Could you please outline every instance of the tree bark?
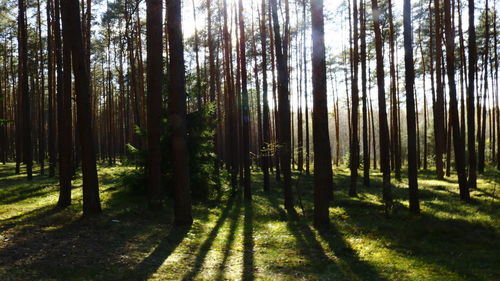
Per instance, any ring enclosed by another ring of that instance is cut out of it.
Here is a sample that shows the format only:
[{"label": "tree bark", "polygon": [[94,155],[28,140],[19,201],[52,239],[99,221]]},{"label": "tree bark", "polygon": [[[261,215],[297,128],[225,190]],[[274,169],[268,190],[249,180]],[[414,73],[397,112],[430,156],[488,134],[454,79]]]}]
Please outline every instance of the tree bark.
[{"label": "tree bark", "polygon": [[291,154],[290,113],[290,106],[288,84],[288,72],[286,58],[283,51],[287,48],[282,47],[282,43],[278,18],[278,14],[276,0],[270,0],[272,12],[274,33],[275,40],[274,40],[276,56],[278,77],[278,94],[279,98],[278,107],[280,128],[279,139],[280,167],[283,174],[283,184],[285,205],[285,209],[291,213],[293,210],[294,202],[291,183]]},{"label": "tree bark", "polygon": [[22,117],[23,143],[23,157],[26,168],[27,178],[30,182],[32,179],[32,157],[33,157],[31,129],[32,125],[31,114],[31,99],[29,91],[28,74],[28,46],[26,20],[26,4],[24,0],[18,0],[18,30],[19,28],[18,37],[19,59],[18,66],[20,68],[19,75],[19,94],[22,98],[22,111],[23,119]]},{"label": "tree bark", "polygon": [[169,38],[169,54],[170,58],[169,65],[169,114],[171,126],[172,138],[172,163],[176,163],[173,167],[174,203],[174,219],[176,225],[188,225],[192,223],[192,210],[190,194],[189,177],[186,119],[186,92],[184,62],[184,50],[182,34],[182,29],[181,6],[180,0],[169,0],[167,3],[167,25]]},{"label": "tree bark", "polygon": [[83,180],[83,208],[84,216],[97,214],[101,212],[98,181],[96,165],[96,160],[92,128],[92,124],[90,100],[91,95],[90,88],[89,74],[87,70],[83,42],[78,0],[64,0],[62,3],[62,15],[63,29],[71,42],[71,54],[73,70],[75,77],[75,83],[77,107],[77,112],[78,132],[81,149],[82,168]]},{"label": "tree bark", "polygon": [[331,156],[328,125],[327,94],[326,81],[326,63],[325,54],[324,31],[323,0],[311,0],[311,6],[312,40],[312,74],[313,96],[313,141],[315,158],[314,181],[314,224],[316,228],[329,226],[329,199],[331,198],[333,186],[332,177]]},{"label": "tree bark", "polygon": [[409,198],[410,212],[414,214],[419,214],[420,212],[418,193],[417,162],[417,157],[416,144],[417,140],[416,135],[415,110],[415,102],[413,96],[413,91],[415,76],[415,72],[413,58],[412,26],[411,11],[411,5],[410,0],[404,0],[404,38],[405,60],[405,75],[406,103],[407,117],[408,139],[408,170],[409,192]]},{"label": "tree bark", "polygon": [[353,0],[353,35],[354,47],[352,53],[352,62],[353,72],[351,86],[352,105],[351,118],[351,122],[352,130],[350,144],[350,181],[349,196],[356,196],[357,194],[356,188],[358,175],[359,161],[359,150],[358,127],[359,96],[358,81],[359,58],[358,33],[358,17],[357,0]]},{"label": "tree bark", "polygon": [[469,30],[468,45],[469,55],[468,57],[469,61],[467,97],[466,107],[467,105],[467,115],[468,153],[469,157],[468,160],[468,188],[476,189],[477,185],[476,186],[477,173],[476,149],[475,138],[475,98],[475,75],[477,59],[477,50],[476,35],[474,19],[475,5],[474,0],[469,0]]},{"label": "tree bark", "polygon": [[147,31],[147,117],[148,149],[148,165],[147,169],[148,173],[148,201],[150,208],[156,209],[160,208],[162,203],[161,188],[161,147],[160,142],[161,132],[160,128],[161,126],[162,82],[163,67],[162,62],[163,46],[161,25],[162,23],[162,0],[149,0],[146,2],[147,8],[147,21],[146,25]]},{"label": "tree bark", "polygon": [[391,210],[393,203],[390,179],[390,167],[389,136],[385,98],[384,74],[382,48],[382,38],[380,28],[380,13],[378,5],[378,0],[372,0],[372,12],[375,36],[376,58],[376,71],[378,91],[379,119],[379,132],[380,152],[381,170],[383,174],[383,198],[387,212]]},{"label": "tree bark", "polygon": [[460,196],[461,200],[468,201],[470,200],[469,191],[467,185],[467,178],[465,168],[465,150],[459,124],[458,104],[456,94],[456,87],[454,78],[455,74],[455,63],[454,59],[455,52],[454,39],[454,30],[452,29],[451,16],[451,9],[450,0],[444,0],[444,4],[445,24],[447,69],[449,89],[450,99],[450,103],[449,108],[452,121],[453,135],[453,139],[455,155],[455,164],[457,171],[459,182]]}]

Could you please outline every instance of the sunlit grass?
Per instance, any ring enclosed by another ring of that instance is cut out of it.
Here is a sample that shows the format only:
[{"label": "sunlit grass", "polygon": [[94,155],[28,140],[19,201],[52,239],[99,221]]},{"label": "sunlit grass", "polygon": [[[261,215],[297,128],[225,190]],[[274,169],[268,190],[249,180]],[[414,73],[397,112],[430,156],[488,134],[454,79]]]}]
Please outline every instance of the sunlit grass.
[{"label": "sunlit grass", "polygon": [[262,176],[256,169],[253,180],[254,194],[252,204],[246,204],[241,195],[231,196],[226,193],[220,201],[194,205],[194,222],[190,230],[172,228],[172,201],[167,201],[163,212],[151,212],[146,207],[146,201],[140,192],[125,185],[122,175],[131,172],[134,168],[123,166],[112,167],[100,166],[99,171],[103,216],[88,220],[81,220],[81,181],[79,176],[73,182],[73,205],[65,211],[51,211],[57,201],[58,191],[57,180],[36,176],[33,183],[28,183],[22,175],[13,175],[14,165],[0,166],[0,279],[47,280],[174,280],[178,279],[215,280],[253,279],[274,280],[500,280],[498,231],[500,213],[497,186],[500,180],[497,170],[488,170],[478,180],[478,190],[472,190],[473,203],[467,204],[460,201],[455,175],[442,181],[435,180],[433,171],[419,172],[419,180],[422,215],[417,217],[408,213],[407,182],[404,176],[401,182],[393,181],[393,192],[396,203],[393,213],[387,216],[381,201],[381,173],[372,172],[371,187],[362,187],[361,176],[358,184],[359,196],[354,198],[348,197],[346,191],[349,181],[349,170],[344,167],[334,169],[335,195],[330,210],[332,228],[320,232],[311,227],[312,211],[312,175],[294,173],[294,187],[296,194],[297,216],[288,216],[284,210],[280,184],[273,181],[271,194],[261,192]]}]

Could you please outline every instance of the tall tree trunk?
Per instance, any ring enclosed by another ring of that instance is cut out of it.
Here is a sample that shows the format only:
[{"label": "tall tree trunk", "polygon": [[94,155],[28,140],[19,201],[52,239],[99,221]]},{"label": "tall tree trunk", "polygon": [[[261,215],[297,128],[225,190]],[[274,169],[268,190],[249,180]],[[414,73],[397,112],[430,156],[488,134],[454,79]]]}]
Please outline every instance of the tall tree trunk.
[{"label": "tall tree trunk", "polygon": [[267,52],[266,45],[267,47],[266,36],[267,31],[266,28],[266,1],[262,0],[261,7],[261,14],[260,37],[261,41],[262,63],[262,73],[263,79],[262,83],[263,95],[263,145],[261,148],[263,152],[262,165],[263,172],[264,176],[264,191],[270,191],[269,166],[270,159],[269,144],[271,142],[270,133],[270,116],[268,100],[267,70]]},{"label": "tall tree trunk", "polygon": [[372,4],[373,20],[375,36],[376,58],[376,69],[378,92],[379,118],[379,133],[381,168],[383,175],[383,198],[386,208],[386,212],[392,209],[393,202],[391,189],[390,176],[390,169],[389,140],[389,133],[387,121],[387,116],[385,98],[384,73],[382,49],[382,38],[380,28],[380,21],[379,17],[380,13],[378,5],[378,0],[372,0]]},{"label": "tall tree trunk", "polygon": [[361,29],[360,33],[361,45],[361,63],[362,71],[361,75],[362,79],[362,115],[363,131],[362,135],[363,145],[363,182],[364,186],[370,186],[370,177],[369,173],[370,167],[369,139],[368,137],[369,127],[368,120],[367,97],[367,70],[366,39],[366,20],[365,5],[364,0],[360,0],[360,23]]},{"label": "tall tree trunk", "polygon": [[202,106],[202,94],[201,79],[201,75],[199,59],[199,39],[197,25],[197,16],[196,5],[195,0],[192,0],[193,11],[194,29],[194,49],[195,53],[196,71],[196,92],[197,104],[198,110],[200,110]]},{"label": "tall tree trunk", "polygon": [[306,1],[303,1],[303,18],[304,22],[303,35],[303,55],[304,77],[304,101],[305,123],[306,151],[305,159],[306,163],[306,174],[310,173],[310,133],[309,126],[310,128],[309,119],[308,93],[308,86],[307,63],[307,55],[306,32],[307,21],[306,10]]},{"label": "tall tree trunk", "polygon": [[95,154],[93,133],[92,133],[90,97],[91,97],[89,75],[85,60],[85,55],[83,43],[78,0],[66,0],[62,2],[62,18],[64,33],[70,38],[71,44],[71,50],[72,64],[75,77],[75,84],[77,105],[78,133],[81,147],[83,183],[83,208],[84,216],[97,214],[101,212]]},{"label": "tall tree trunk", "polygon": [[447,68],[450,100],[450,105],[449,105],[452,122],[453,132],[453,139],[455,155],[455,164],[459,180],[460,198],[465,201],[469,201],[470,199],[469,191],[467,185],[467,178],[465,168],[465,149],[460,129],[459,123],[458,104],[456,95],[455,74],[455,63],[454,59],[455,52],[454,39],[454,30],[452,29],[450,0],[444,0],[446,47]]},{"label": "tall tree trunk", "polygon": [[[428,126],[428,113],[427,115],[428,109],[427,105],[426,82],[426,62],[424,53],[423,48],[423,40],[421,36],[421,29],[419,26],[418,36],[419,34],[419,46],[421,57],[422,74],[423,86],[424,109],[424,134],[423,143],[424,147],[423,160],[423,169],[427,171],[428,163],[428,158],[427,160],[428,152],[427,136]],[[420,142],[420,138],[417,138],[417,143]]]},{"label": "tall tree trunk", "polygon": [[475,135],[475,115],[474,117],[475,109],[474,101],[475,81],[475,75],[477,59],[477,51],[476,34],[474,20],[475,5],[474,0],[469,0],[469,38],[468,36],[469,63],[467,97],[467,117],[468,151],[469,159],[468,164],[469,168],[468,183],[468,188],[476,188],[477,171]]},{"label": "tall tree trunk", "polygon": [[175,224],[180,225],[192,224],[191,204],[189,178],[189,170],[188,157],[186,119],[186,92],[184,62],[184,50],[182,34],[181,0],[169,0],[167,3],[167,25],[169,38],[169,53],[170,59],[169,64],[169,93],[170,97],[169,102],[170,119],[172,136],[172,162],[176,164],[173,167],[174,201],[174,208]]},{"label": "tall tree trunk", "polygon": [[390,139],[391,143],[393,156],[392,156],[394,163],[395,176],[397,180],[401,180],[401,166],[400,145],[398,136],[399,132],[398,111],[398,102],[396,84],[396,69],[395,65],[396,61],[395,54],[395,35],[393,19],[392,6],[392,1],[390,0],[388,2],[389,38],[390,56],[390,71],[391,83],[390,87],[391,103],[391,122],[392,120],[391,129],[391,135]]},{"label": "tall tree trunk", "polygon": [[234,89],[232,79],[231,54],[231,39],[227,22],[228,21],[226,0],[224,0],[223,11],[224,16],[223,35],[224,56],[225,90],[227,98],[226,113],[226,137],[230,147],[229,150],[229,162],[231,178],[231,185],[234,193],[237,186],[237,179],[238,165],[237,161],[238,157],[238,147],[237,143],[238,139],[237,134],[237,115]]},{"label": "tall tree trunk", "polygon": [[54,26],[52,14],[53,14],[53,0],[48,0],[46,10],[47,8],[47,49],[48,83],[48,143],[49,165],[49,177],[53,177],[55,175],[56,157],[56,116],[54,112],[54,107],[55,103],[54,99],[55,95],[55,90],[54,83],[55,81],[53,43],[54,42],[53,38]]},{"label": "tall tree trunk", "polygon": [[59,167],[59,175],[60,191],[57,206],[63,208],[71,204],[71,188],[72,166],[72,150],[71,97],[71,53],[69,43],[66,43],[61,57],[61,45],[60,18],[60,9],[59,0],[54,0],[54,26],[55,48],[55,53],[57,69],[57,97],[58,133]]},{"label": "tall tree trunk", "polygon": [[359,58],[358,33],[358,17],[357,0],[353,0],[353,33],[354,47],[352,53],[352,59],[353,73],[351,85],[352,93],[352,105],[351,120],[352,130],[350,144],[350,181],[349,196],[356,196],[357,194],[356,190],[359,164],[359,150],[358,127],[359,96],[358,81]]},{"label": "tall tree trunk", "polygon": [[312,37],[312,66],[313,104],[313,138],[315,159],[314,180],[314,225],[317,227],[324,227],[329,225],[329,199],[331,198],[333,186],[332,177],[331,156],[328,125],[327,94],[326,81],[326,63],[325,54],[324,31],[323,0],[311,0],[311,7]]},{"label": "tall tree trunk", "polygon": [[417,155],[416,146],[417,140],[416,136],[415,109],[415,102],[413,98],[413,91],[415,76],[415,72],[413,58],[413,46],[412,33],[413,35],[411,16],[411,5],[410,0],[404,0],[404,38],[405,60],[405,75],[406,103],[407,117],[408,139],[408,170],[409,192],[409,196],[410,212],[414,214],[419,214],[420,212],[418,193],[417,164]]},{"label": "tall tree trunk", "polygon": [[279,147],[281,170],[283,174],[283,182],[285,206],[286,210],[292,213],[294,203],[291,182],[291,154],[290,113],[290,106],[288,86],[289,85],[288,76],[288,72],[286,58],[284,54],[285,49],[282,45],[276,0],[271,0],[271,5],[275,40],[274,40],[276,56],[278,77],[278,91],[279,101],[278,106],[280,127],[279,140]]},{"label": "tall tree trunk", "polygon": [[146,2],[147,8],[147,21],[146,25],[147,31],[147,121],[148,147],[148,165],[147,169],[148,173],[148,198],[149,206],[154,209],[160,208],[162,203],[161,190],[161,148],[160,141],[161,133],[160,129],[161,125],[162,77],[163,72],[162,57],[163,52],[162,29],[158,27],[162,26],[162,0],[149,0]]},{"label": "tall tree trunk", "polygon": [[28,51],[26,19],[26,5],[24,0],[18,0],[18,25],[19,31],[18,36],[19,60],[18,64],[20,69],[19,74],[19,92],[22,97],[22,110],[23,116],[22,120],[23,140],[23,157],[26,167],[27,179],[32,181],[32,157],[33,157],[31,133],[31,99],[29,91],[28,76]]},{"label": "tall tree trunk", "polygon": [[36,7],[37,5],[37,17],[38,45],[39,49],[38,58],[38,69],[36,73],[37,78],[35,79],[39,80],[37,89],[40,101],[39,109],[38,114],[39,122],[38,135],[38,157],[40,168],[40,175],[44,175],[45,169],[45,135],[46,137],[45,128],[45,79],[44,64],[43,47],[41,14],[40,1],[41,0],[37,0]]},{"label": "tall tree trunk", "polygon": [[[485,31],[485,52],[483,60],[483,76],[484,80],[483,85],[482,115],[479,126],[481,126],[479,135],[478,152],[478,158],[477,169],[479,174],[483,174],[485,166],[486,134],[487,107],[488,83],[488,67],[489,33],[489,18],[488,5],[489,1],[487,0],[485,2],[485,15],[484,19]],[[478,109],[481,110],[481,108]]]},{"label": "tall tree trunk", "polygon": [[442,50],[442,45],[441,38],[442,34],[441,27],[441,17],[439,4],[441,0],[434,0],[435,28],[435,40],[436,55],[435,59],[436,65],[436,80],[437,86],[435,106],[434,117],[434,129],[436,152],[436,173],[438,179],[443,179],[444,175],[443,168],[443,155],[445,148],[445,135],[441,132],[445,132],[444,120],[444,97],[441,66]]},{"label": "tall tree trunk", "polygon": [[240,56],[241,76],[242,104],[241,102],[242,116],[242,138],[243,162],[244,176],[243,180],[244,190],[244,196],[246,200],[251,200],[251,182],[250,159],[250,120],[249,107],[247,83],[246,48],[245,32],[242,0],[239,0],[239,36],[240,41],[239,48]]}]

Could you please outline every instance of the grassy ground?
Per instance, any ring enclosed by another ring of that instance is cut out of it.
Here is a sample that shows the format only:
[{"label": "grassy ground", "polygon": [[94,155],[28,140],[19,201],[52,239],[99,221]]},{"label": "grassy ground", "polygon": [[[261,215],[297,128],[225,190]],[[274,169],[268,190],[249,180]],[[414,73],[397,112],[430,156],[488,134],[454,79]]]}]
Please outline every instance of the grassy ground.
[{"label": "grassy ground", "polygon": [[347,169],[335,169],[335,198],[330,209],[332,228],[318,233],[311,225],[312,203],[312,177],[295,175],[295,189],[300,194],[302,206],[297,208],[297,216],[289,217],[283,210],[280,188],[274,182],[271,194],[261,192],[261,176],[255,172],[253,203],[247,203],[239,196],[223,196],[220,201],[196,205],[194,209],[194,223],[191,228],[175,228],[171,226],[172,215],[170,201],[163,212],[151,212],[145,208],[146,202],[137,192],[123,185],[122,174],[131,172],[131,167],[100,167],[99,172],[104,215],[97,218],[81,220],[81,181],[75,179],[73,192],[74,204],[66,210],[57,210],[53,208],[57,200],[57,180],[36,175],[32,183],[28,183],[23,176],[14,175],[14,165],[0,165],[0,280],[166,280],[177,279],[192,280],[256,279],[271,280],[500,280],[499,204],[500,175],[498,171],[490,170],[478,180],[479,189],[472,191],[473,203],[465,204],[458,200],[458,188],[454,177],[441,181],[433,180],[433,172],[421,172],[419,176],[422,216],[409,216],[407,209],[407,190],[405,182],[395,183],[394,194],[397,202],[393,214],[386,216],[380,200],[380,174],[372,173],[372,188],[359,187],[359,198],[346,197],[349,178]]}]

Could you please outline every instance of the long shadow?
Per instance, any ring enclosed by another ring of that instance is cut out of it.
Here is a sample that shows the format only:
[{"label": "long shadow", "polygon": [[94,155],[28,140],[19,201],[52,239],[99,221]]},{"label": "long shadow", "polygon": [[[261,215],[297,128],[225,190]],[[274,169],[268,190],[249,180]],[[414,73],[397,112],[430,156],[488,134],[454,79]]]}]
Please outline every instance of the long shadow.
[{"label": "long shadow", "polygon": [[40,197],[56,191],[54,187],[51,185],[38,185],[40,186],[33,187],[30,189],[26,189],[17,193],[13,192],[2,199],[1,202],[3,204],[12,204],[34,197]]},{"label": "long shadow", "polygon": [[[485,249],[499,249],[498,234],[493,227],[458,219],[444,219],[423,212],[419,217],[410,217],[406,214],[396,214],[388,218],[383,215],[383,211],[380,207],[370,203],[360,201],[355,208],[351,206],[346,206],[346,212],[351,214],[345,223],[353,231],[364,235],[372,239],[386,241],[391,250],[407,255],[412,252],[412,259],[446,268],[472,280],[482,279],[474,273],[474,268],[495,268],[495,264],[500,264],[500,258],[491,251],[491,256],[486,255]],[[334,228],[327,232],[320,232],[323,238],[333,247],[337,244],[344,245],[338,230]],[[376,224],[369,222],[373,220],[378,220]],[[463,267],[464,263],[471,266]],[[455,257],[450,259],[450,255]]]},{"label": "long shadow", "polygon": [[[318,229],[319,235],[326,241],[331,251],[334,251],[335,256],[339,258],[339,265],[350,279],[363,280],[388,280],[380,275],[374,267],[360,259],[356,251],[350,247],[343,238],[342,234],[338,230],[335,224],[331,223],[330,228]],[[307,224],[305,227],[308,228]]]},{"label": "long shadow", "polygon": [[253,227],[253,212],[252,201],[245,201],[245,206],[244,229],[244,246],[243,267],[243,271],[242,280],[254,280],[254,250]]},{"label": "long shadow", "polygon": [[21,225],[30,223],[37,222],[56,213],[61,211],[62,209],[52,206],[48,206],[36,209],[35,209],[25,213],[2,220],[0,224],[0,233],[8,230],[14,227],[17,227]]},{"label": "long shadow", "polygon": [[[340,262],[334,261],[326,254],[325,250],[317,239],[310,227],[304,220],[295,214],[291,214],[287,219],[288,228],[292,234],[296,239],[297,243],[301,250],[301,253],[305,254],[309,262],[308,264],[305,264],[301,271],[305,271],[309,268],[315,268],[315,272],[322,272],[329,275],[328,279],[334,276],[341,275],[341,280],[353,280],[351,279],[363,280],[363,278],[358,277],[358,273],[354,273],[353,269],[358,269],[352,267],[350,263],[345,264]],[[366,265],[357,272],[369,273],[376,278],[372,280],[384,280],[379,277],[377,272]],[[285,214],[284,210],[280,208],[275,199],[271,196],[270,200],[272,207],[276,209],[280,214]],[[336,247],[342,246],[344,250],[347,245],[340,245]],[[353,262],[362,263],[359,259]],[[325,263],[329,263],[327,267],[325,267]]]},{"label": "long shadow", "polygon": [[134,276],[133,280],[147,280],[163,263],[177,247],[181,243],[191,227],[192,226],[182,226],[178,227],[174,226],[166,237],[164,237],[152,253],[142,261],[133,269],[132,276]]},{"label": "long shadow", "polygon": [[241,200],[241,195],[237,194],[234,196],[230,197],[227,203],[215,225],[199,249],[195,260],[191,270],[183,276],[182,280],[190,280],[194,279],[199,272],[212,245],[219,232],[220,229],[229,215],[230,211],[236,202],[235,208],[240,208]]},{"label": "long shadow", "polygon": [[217,276],[214,280],[221,280],[225,279],[223,278],[225,267],[229,258],[230,252],[235,239],[236,231],[238,224],[239,220],[238,219],[241,212],[240,204],[236,204],[232,211],[231,216],[230,214],[231,222],[229,228],[229,232],[226,239],[225,246],[224,244],[223,258],[220,264],[219,264]]}]

